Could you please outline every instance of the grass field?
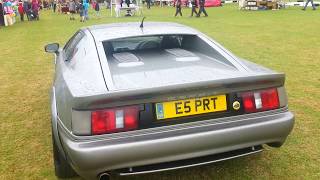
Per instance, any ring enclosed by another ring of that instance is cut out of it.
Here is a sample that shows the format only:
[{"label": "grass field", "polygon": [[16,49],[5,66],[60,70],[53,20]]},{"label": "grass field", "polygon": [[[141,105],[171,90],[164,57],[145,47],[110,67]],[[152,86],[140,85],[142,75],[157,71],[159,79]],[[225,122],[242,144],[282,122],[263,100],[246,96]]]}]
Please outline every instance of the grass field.
[{"label": "grass field", "polygon": [[[267,148],[262,154],[227,161],[207,166],[142,176],[129,177],[124,179],[272,179],[320,179],[320,71],[320,39],[319,35],[320,25],[320,10],[314,11],[302,11],[297,8],[289,8],[284,10],[255,12],[239,11],[236,6],[230,5],[220,8],[208,8],[209,18],[189,18],[190,9],[183,9],[184,17],[173,18],[174,8],[152,8],[152,10],[143,10],[147,21],[173,21],[192,26],[212,37],[237,55],[286,74],[286,86],[288,94],[290,110],[296,114],[296,123],[292,133],[288,138],[284,146],[279,149]],[[104,10],[102,19],[93,18],[89,22],[70,21],[66,15],[58,15],[48,11],[41,12],[41,21],[18,23],[11,27],[0,28],[0,179],[55,179],[52,158],[49,101],[49,93],[54,69],[52,55],[44,53],[43,46],[50,42],[58,42],[62,44],[80,27],[95,24],[129,21],[139,21],[141,17],[120,18],[116,19],[109,16],[109,11]]]}]

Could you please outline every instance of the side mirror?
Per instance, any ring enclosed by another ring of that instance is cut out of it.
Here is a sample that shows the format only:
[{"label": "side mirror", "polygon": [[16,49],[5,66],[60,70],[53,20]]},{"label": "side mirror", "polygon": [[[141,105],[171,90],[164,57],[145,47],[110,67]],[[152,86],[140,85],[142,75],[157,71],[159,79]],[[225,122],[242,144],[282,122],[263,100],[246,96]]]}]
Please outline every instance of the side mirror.
[{"label": "side mirror", "polygon": [[57,43],[50,43],[52,44],[47,44],[45,47],[45,52],[52,53],[57,53],[59,49],[59,44]]}]

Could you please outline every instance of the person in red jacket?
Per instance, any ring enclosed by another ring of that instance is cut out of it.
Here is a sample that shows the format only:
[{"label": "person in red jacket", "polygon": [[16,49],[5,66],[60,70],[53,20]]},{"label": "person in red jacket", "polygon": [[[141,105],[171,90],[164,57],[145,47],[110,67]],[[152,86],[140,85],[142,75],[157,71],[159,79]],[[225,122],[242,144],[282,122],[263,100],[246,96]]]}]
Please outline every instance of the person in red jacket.
[{"label": "person in red jacket", "polygon": [[20,16],[20,20],[23,21],[24,21],[24,14],[25,14],[23,6],[23,2],[20,0],[18,4],[18,11]]}]

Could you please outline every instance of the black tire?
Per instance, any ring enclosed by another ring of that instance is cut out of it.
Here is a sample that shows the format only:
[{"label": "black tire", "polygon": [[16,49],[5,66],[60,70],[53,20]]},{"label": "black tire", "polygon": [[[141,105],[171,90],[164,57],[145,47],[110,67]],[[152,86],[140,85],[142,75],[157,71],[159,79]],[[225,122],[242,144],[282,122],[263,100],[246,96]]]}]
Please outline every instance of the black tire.
[{"label": "black tire", "polygon": [[55,169],[55,175],[59,178],[71,178],[77,176],[76,172],[74,171],[67,161],[61,154],[59,151],[55,141],[53,137],[52,139],[53,149],[53,157]]},{"label": "black tire", "polygon": [[103,176],[98,179],[102,180],[111,180],[111,177],[109,176]]}]

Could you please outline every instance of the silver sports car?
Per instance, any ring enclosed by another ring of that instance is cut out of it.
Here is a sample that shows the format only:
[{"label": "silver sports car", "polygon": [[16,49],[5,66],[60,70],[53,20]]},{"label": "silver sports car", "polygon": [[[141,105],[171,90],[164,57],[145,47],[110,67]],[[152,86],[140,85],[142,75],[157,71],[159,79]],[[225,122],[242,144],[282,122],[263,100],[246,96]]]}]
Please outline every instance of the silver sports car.
[{"label": "silver sports car", "polygon": [[284,86],[286,76],[237,57],[210,38],[196,30],[180,24],[170,23],[151,22],[142,24],[138,23],[122,23],[92,26],[80,29],[61,50],[58,43],[48,44],[45,48],[46,52],[55,53],[55,74],[51,97],[53,149],[55,172],[58,177],[70,177],[77,174],[87,179],[109,179],[111,174],[123,176],[163,171],[206,164],[261,152],[264,144],[274,147],[281,147],[294,126],[294,115],[288,110],[286,92]]}]

